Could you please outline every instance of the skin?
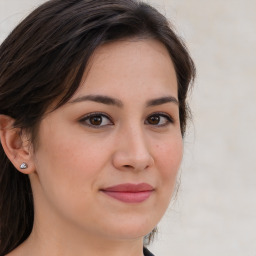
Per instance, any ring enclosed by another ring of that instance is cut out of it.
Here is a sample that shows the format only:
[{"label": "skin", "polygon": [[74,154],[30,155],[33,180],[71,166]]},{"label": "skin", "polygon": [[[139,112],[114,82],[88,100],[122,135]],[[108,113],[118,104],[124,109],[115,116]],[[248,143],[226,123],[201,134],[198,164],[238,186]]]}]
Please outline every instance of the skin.
[{"label": "skin", "polygon": [[[8,256],[53,255],[71,256],[78,255],[125,255],[142,256],[143,237],[153,229],[161,219],[169,204],[175,185],[177,173],[181,162],[183,149],[179,118],[179,110],[177,102],[177,81],[173,64],[165,47],[157,41],[148,39],[119,41],[102,46],[96,50],[79,88],[68,103],[54,111],[47,114],[40,124],[37,141],[38,145],[34,149],[22,143],[6,143],[7,154],[17,168],[24,160],[30,167],[24,171],[30,176],[35,203],[35,222],[31,236]],[[123,183],[143,183],[149,183],[154,189],[150,197],[141,203],[124,203],[103,193],[101,189]],[[96,102],[92,97],[88,100],[88,95],[99,95],[116,99],[117,104],[106,102]],[[96,123],[87,115],[97,112]],[[168,98],[152,105],[152,100]],[[15,150],[11,151],[12,145],[16,145]],[[6,134],[2,132],[2,141]],[[4,123],[2,117],[2,128]]]}]

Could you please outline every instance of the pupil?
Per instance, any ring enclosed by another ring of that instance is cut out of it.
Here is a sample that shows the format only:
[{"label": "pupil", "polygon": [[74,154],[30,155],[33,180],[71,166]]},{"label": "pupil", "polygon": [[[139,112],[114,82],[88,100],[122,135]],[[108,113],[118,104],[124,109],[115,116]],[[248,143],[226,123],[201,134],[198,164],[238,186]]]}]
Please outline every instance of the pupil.
[{"label": "pupil", "polygon": [[91,124],[96,125],[100,125],[102,122],[102,117],[98,116],[93,116],[95,117],[91,117],[90,120]]},{"label": "pupil", "polygon": [[150,119],[150,123],[153,124],[158,124],[160,119],[159,116],[151,116]]}]

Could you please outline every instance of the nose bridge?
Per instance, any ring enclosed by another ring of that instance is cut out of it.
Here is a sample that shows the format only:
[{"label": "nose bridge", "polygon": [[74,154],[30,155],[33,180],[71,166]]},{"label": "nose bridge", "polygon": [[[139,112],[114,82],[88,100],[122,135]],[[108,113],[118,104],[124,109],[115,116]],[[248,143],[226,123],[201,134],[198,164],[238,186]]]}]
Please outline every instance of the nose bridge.
[{"label": "nose bridge", "polygon": [[137,125],[131,124],[125,127],[122,131],[118,143],[119,145],[117,154],[116,161],[118,167],[127,168],[127,167],[132,168],[135,170],[142,170],[152,165],[153,163],[153,158],[150,152],[150,145],[148,141],[145,133],[142,126],[138,124]]},{"label": "nose bridge", "polygon": [[138,125],[134,126],[131,125],[127,131],[126,132],[126,136],[127,136],[126,140],[127,150],[136,158],[140,158],[149,154],[148,142],[147,141],[144,133],[142,129],[143,128]]}]

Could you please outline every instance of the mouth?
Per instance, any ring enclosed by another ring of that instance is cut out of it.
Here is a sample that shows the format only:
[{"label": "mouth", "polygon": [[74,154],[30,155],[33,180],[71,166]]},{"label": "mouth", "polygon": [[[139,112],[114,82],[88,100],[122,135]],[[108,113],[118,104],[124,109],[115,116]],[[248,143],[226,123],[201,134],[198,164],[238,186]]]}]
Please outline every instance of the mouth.
[{"label": "mouth", "polygon": [[114,186],[101,189],[102,192],[108,196],[109,196],[117,200],[127,203],[140,203],[148,199],[154,191],[154,188],[150,185],[146,183],[134,184],[127,183],[125,184],[121,184]]}]

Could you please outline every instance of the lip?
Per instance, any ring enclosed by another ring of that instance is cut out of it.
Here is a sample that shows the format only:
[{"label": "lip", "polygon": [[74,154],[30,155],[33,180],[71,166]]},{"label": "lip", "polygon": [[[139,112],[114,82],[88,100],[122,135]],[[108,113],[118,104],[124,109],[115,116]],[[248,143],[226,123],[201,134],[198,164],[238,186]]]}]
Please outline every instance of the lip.
[{"label": "lip", "polygon": [[150,197],[154,190],[154,188],[150,185],[146,183],[134,184],[128,183],[124,183],[126,184],[121,184],[109,187],[100,190],[103,192],[103,193],[113,198],[126,203],[140,203],[144,201]]}]

